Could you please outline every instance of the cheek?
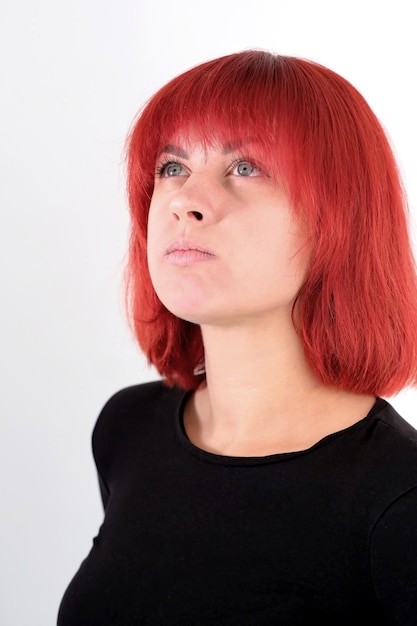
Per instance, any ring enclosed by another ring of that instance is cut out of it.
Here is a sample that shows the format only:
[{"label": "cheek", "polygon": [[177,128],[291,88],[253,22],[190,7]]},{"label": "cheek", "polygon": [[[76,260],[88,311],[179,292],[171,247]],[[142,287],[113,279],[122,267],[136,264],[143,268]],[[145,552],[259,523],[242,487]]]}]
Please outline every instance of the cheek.
[{"label": "cheek", "polygon": [[[264,250],[268,249],[273,252],[270,256],[270,268],[269,275],[273,274],[278,277],[281,288],[288,296],[290,300],[296,297],[306,278],[311,255],[309,243],[305,232],[290,220],[273,229],[266,235],[267,239],[267,245]],[[268,255],[264,254],[264,264],[268,265]],[[264,271],[268,271],[267,266]]]},{"label": "cheek", "polygon": [[172,312],[172,300],[176,300],[180,291],[177,284],[177,278],[172,268],[164,262],[165,251],[170,239],[168,225],[160,213],[158,204],[151,205],[148,218],[147,239],[147,261],[150,278],[156,294],[162,303]]},{"label": "cheek", "polygon": [[156,208],[153,202],[153,200],[152,199],[149,208],[147,222],[147,232],[148,240],[153,237],[153,234],[156,228],[158,223],[156,219]]},{"label": "cheek", "polygon": [[151,202],[148,216],[147,237],[147,254],[148,266],[152,276],[152,272],[156,266],[157,259],[161,252],[160,251],[162,236],[161,220],[157,218],[157,213]]},{"label": "cheek", "polygon": [[269,213],[269,217],[260,222],[255,220],[250,223],[244,234],[248,247],[248,251],[255,261],[257,257],[263,258],[264,263],[268,263],[282,269],[286,267],[298,273],[305,266],[309,248],[307,235],[304,228],[299,225],[285,208],[272,209]]}]

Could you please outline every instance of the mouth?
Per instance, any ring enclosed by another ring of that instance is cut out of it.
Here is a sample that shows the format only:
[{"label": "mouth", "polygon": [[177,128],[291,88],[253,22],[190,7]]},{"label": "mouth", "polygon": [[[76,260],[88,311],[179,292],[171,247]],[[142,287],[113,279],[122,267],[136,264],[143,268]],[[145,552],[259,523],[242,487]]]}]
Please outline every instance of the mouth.
[{"label": "mouth", "polygon": [[169,245],[165,253],[164,257],[166,261],[174,265],[190,265],[214,259],[216,256],[212,251],[199,244],[189,240],[178,240]]}]

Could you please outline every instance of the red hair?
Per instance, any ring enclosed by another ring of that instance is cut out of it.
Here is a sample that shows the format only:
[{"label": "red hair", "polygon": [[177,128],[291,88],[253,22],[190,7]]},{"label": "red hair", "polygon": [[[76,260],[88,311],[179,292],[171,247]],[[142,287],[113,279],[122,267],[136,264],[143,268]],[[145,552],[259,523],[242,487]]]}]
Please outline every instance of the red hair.
[{"label": "red hair", "polygon": [[128,190],[132,224],[127,280],[129,312],[139,344],[147,357],[169,384],[177,384],[187,389],[196,388],[202,377],[193,373],[204,354],[200,328],[171,314],[155,294],[148,271],[146,250],[148,210],[153,189],[155,165],[159,151],[174,135],[191,133],[205,143],[221,140],[222,144],[249,137],[267,171],[284,182],[294,210],[309,230],[312,254],[307,278],[297,297],[294,324],[302,340],[306,357],[313,371],[323,383],[359,393],[390,395],[417,381],[416,353],[417,345],[417,286],[414,262],[407,229],[406,202],[394,157],[381,125],[363,98],[352,85],[331,70],[310,61],[258,51],[248,51],[219,58],[193,68],[172,80],[152,97],[135,123],[128,142]]}]

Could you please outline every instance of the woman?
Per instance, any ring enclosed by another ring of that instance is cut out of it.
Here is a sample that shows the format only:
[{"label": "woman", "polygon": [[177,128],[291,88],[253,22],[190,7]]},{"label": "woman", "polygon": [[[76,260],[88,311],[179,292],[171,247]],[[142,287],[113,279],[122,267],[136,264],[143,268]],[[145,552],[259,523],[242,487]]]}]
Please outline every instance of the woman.
[{"label": "woman", "polygon": [[93,442],[106,518],[90,553],[67,590],[60,608],[59,626],[150,624],[236,625],[417,624],[417,433],[381,397],[416,382],[417,294],[415,271],[407,231],[403,194],[392,153],[379,122],[355,88],[332,71],[305,60],[251,51],[216,59],[192,69],[167,84],[148,102],[129,137],[128,186],[132,218],[128,288],[131,317],[139,344],[165,380],[122,390],[106,404],[95,428]]}]

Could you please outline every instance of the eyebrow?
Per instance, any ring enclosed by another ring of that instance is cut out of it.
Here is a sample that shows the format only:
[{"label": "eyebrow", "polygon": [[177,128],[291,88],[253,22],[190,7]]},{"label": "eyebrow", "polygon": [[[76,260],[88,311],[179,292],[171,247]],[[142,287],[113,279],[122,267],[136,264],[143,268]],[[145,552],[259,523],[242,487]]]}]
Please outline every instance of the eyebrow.
[{"label": "eyebrow", "polygon": [[[189,159],[189,156],[187,152],[178,146],[171,144],[167,144],[161,149],[159,153],[160,155],[164,153],[171,154],[180,158]],[[228,143],[223,146],[222,150],[222,154],[227,155],[236,150],[244,145],[253,142],[250,138],[249,139],[241,140],[234,141],[233,143]]]},{"label": "eyebrow", "polygon": [[235,151],[243,146],[249,144],[247,143],[252,143],[253,140],[250,138],[246,139],[243,139],[234,141],[230,143],[228,143],[223,146],[222,153],[224,154],[228,154]]},{"label": "eyebrow", "polygon": [[188,153],[184,150],[177,146],[170,144],[166,144],[162,149],[159,154],[167,153],[170,154],[177,156],[184,159],[188,159],[189,157]]}]

